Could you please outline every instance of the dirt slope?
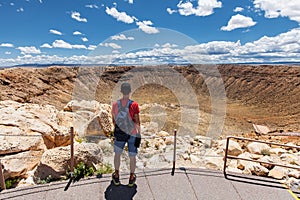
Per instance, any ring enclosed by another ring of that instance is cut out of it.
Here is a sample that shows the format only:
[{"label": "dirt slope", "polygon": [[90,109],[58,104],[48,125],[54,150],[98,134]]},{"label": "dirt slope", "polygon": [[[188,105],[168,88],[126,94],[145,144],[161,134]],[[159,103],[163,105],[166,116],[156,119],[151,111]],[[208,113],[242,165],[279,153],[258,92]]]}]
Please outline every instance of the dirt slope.
[{"label": "dirt slope", "polygon": [[[252,130],[252,123],[263,124],[275,129],[298,131],[300,130],[300,66],[273,66],[219,65],[218,68],[224,83],[227,99],[227,109],[224,132],[225,134],[247,132]],[[96,85],[95,99],[104,103],[111,103],[111,93],[119,79],[129,79],[133,74],[129,72],[135,67],[119,67],[99,68],[90,68],[68,67],[53,66],[46,68],[9,68],[0,70],[0,100],[5,100],[9,99],[21,102],[28,102],[53,105],[60,109],[75,96],[74,90],[87,89],[91,88]],[[164,111],[167,115],[167,123],[164,128],[169,130],[176,124],[180,117],[179,113],[178,100],[171,90],[163,86],[155,84],[147,84],[137,89],[133,95],[133,99],[137,100],[141,105],[151,105],[155,103],[163,106]],[[211,75],[204,75],[200,73],[192,66],[186,67],[178,66],[172,68],[181,73],[192,87],[198,99],[199,104],[204,115],[205,122],[208,122],[210,110],[210,100],[209,92],[204,81]],[[151,111],[151,106],[146,106],[143,112],[145,121],[150,120],[146,113]],[[91,96],[87,94],[85,98],[89,99]],[[92,81],[97,80],[97,85]]]}]

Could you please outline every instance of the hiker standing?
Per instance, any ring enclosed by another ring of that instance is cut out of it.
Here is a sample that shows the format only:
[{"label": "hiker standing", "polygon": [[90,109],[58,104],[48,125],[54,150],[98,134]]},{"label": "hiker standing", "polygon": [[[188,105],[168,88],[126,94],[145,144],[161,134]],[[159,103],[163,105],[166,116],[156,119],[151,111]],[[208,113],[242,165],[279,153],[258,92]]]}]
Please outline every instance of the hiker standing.
[{"label": "hiker standing", "polygon": [[120,185],[119,171],[120,165],[121,155],[123,151],[125,145],[127,142],[128,149],[128,153],[130,161],[130,174],[128,186],[132,187],[135,183],[136,179],[135,171],[136,165],[136,161],[137,149],[140,144],[140,123],[139,114],[140,110],[137,102],[131,100],[130,98],[131,88],[130,84],[125,82],[121,86],[121,92],[123,96],[122,98],[113,103],[112,108],[112,116],[114,127],[114,164],[115,170],[112,176],[113,183],[116,185]]}]

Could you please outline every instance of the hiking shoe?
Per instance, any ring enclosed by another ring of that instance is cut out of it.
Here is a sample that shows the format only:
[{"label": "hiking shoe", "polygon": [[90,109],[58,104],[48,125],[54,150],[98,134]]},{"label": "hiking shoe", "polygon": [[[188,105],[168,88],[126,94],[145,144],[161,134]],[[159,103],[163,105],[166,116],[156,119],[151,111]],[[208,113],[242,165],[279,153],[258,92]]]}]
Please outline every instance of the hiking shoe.
[{"label": "hiking shoe", "polygon": [[129,179],[128,187],[129,185],[129,187],[133,187],[135,184],[136,180],[136,176],[134,173],[133,178],[134,179]]},{"label": "hiking shoe", "polygon": [[113,173],[112,176],[112,180],[115,186],[116,186],[120,185],[120,181],[118,176],[117,178],[115,173]]}]

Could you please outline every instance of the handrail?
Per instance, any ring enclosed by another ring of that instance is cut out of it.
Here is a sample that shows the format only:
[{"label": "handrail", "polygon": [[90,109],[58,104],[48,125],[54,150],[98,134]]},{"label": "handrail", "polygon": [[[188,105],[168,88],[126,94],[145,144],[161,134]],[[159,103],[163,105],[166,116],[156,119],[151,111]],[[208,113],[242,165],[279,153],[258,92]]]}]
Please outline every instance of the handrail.
[{"label": "handrail", "polygon": [[230,139],[243,140],[255,142],[259,143],[263,143],[273,145],[285,147],[300,149],[300,146],[290,145],[283,144],[271,142],[264,141],[247,138],[231,136],[228,136],[227,139],[225,152],[224,161],[223,173],[225,177],[227,176],[226,172],[227,164],[227,159],[236,159],[243,160],[247,161],[273,165],[283,167],[300,170],[300,167],[299,167],[277,163],[262,161],[255,160],[244,158],[242,158],[235,156],[228,155],[228,151],[229,143]]}]

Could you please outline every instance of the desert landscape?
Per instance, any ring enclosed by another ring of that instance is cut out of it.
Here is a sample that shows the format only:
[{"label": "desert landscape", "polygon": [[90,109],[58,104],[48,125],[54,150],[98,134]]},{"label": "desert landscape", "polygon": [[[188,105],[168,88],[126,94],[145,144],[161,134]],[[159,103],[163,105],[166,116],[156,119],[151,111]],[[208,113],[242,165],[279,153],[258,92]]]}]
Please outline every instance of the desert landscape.
[{"label": "desert landscape", "polygon": [[[119,83],[126,81],[133,83],[132,99],[139,103],[143,138],[136,168],[153,168],[170,167],[172,163],[173,147],[173,130],[178,129],[177,162],[183,166],[192,167],[205,167],[222,171],[226,137],[231,135],[291,145],[300,145],[300,116],[299,101],[300,67],[284,65],[200,65],[178,66],[74,66],[22,67],[4,68],[0,70],[0,109],[2,129],[0,151],[5,179],[18,180],[18,185],[32,185],[50,180],[57,180],[65,176],[69,165],[70,137],[69,128],[74,125],[76,135],[75,154],[75,164],[82,162],[93,168],[107,164],[112,165],[112,142],[109,137],[112,129],[110,110],[110,104],[120,96]],[[297,148],[282,148],[243,141],[231,142],[229,149],[230,155],[270,162],[287,164],[296,167],[300,165],[299,152]],[[254,164],[239,161],[237,162],[228,162],[228,169],[234,172],[273,177],[281,180],[289,176],[288,182],[296,187],[299,182],[300,171],[277,168],[272,165]],[[268,128],[267,132],[261,133],[253,128],[258,125]],[[15,135],[30,135],[16,139]],[[129,160],[124,153],[123,160]],[[121,170],[128,170],[125,164]],[[90,139],[98,135],[98,140]],[[217,117],[213,118],[215,112]]]},{"label": "desert landscape", "polygon": [[[239,134],[253,131],[252,124],[258,124],[268,126],[272,131],[291,132],[296,132],[300,130],[300,95],[300,66],[278,65],[274,66],[270,65],[218,65],[217,67],[224,84],[226,99],[226,113],[222,135],[235,134]],[[96,100],[102,103],[112,104],[112,92],[117,82],[122,79],[126,79],[130,80],[130,73],[136,73],[132,70],[136,67],[101,67],[101,69],[96,67],[89,67],[83,70],[89,75],[85,77],[82,72],[84,67],[73,67],[51,66],[52,67],[40,68],[21,67],[17,68],[8,68],[0,70],[0,100],[12,100],[23,103],[30,103],[47,104],[55,106],[59,110],[63,108],[71,99],[76,98],[75,84],[78,80],[84,84],[94,84],[95,89],[95,95],[91,97],[80,93],[80,98],[88,100]],[[156,104],[160,105],[164,110],[166,121],[162,130],[170,131],[177,127],[180,115],[178,114],[180,106],[175,93],[162,84],[145,84],[136,89],[132,95],[132,99],[136,100],[140,105],[142,109],[143,105]],[[197,98],[200,111],[203,120],[198,134],[205,134],[205,130],[209,121],[209,114],[211,111],[211,101],[209,92],[204,79],[212,79],[208,74],[205,78],[194,66],[170,66],[182,75],[188,82]],[[143,123],[149,121],[149,110],[151,106],[144,106],[146,108],[141,110],[141,116]],[[98,84],[92,82],[97,76]],[[76,78],[81,72],[81,79]]]}]

